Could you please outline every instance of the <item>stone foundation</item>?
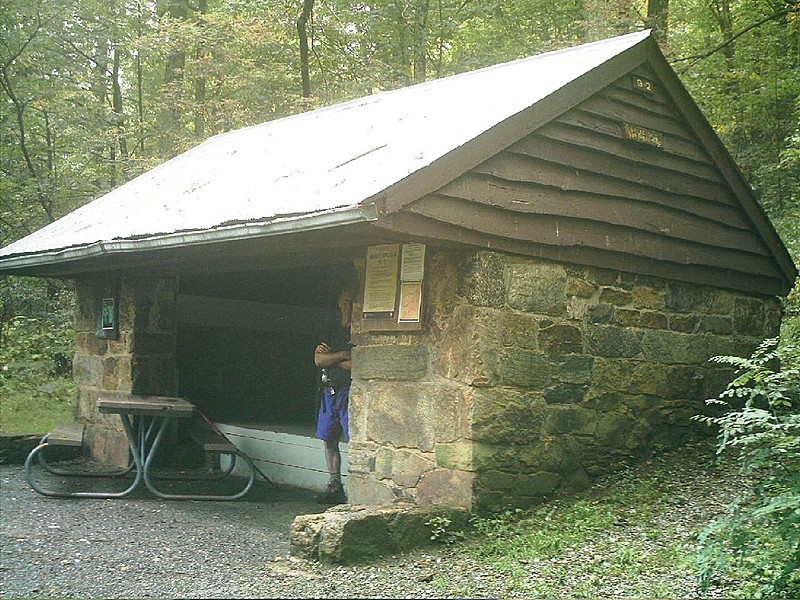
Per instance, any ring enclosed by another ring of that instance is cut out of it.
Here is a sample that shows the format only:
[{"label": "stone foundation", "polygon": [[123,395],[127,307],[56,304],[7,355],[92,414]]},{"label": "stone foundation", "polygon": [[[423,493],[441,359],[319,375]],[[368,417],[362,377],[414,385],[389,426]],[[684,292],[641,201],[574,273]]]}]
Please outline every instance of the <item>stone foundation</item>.
[{"label": "stone foundation", "polygon": [[677,445],[696,435],[699,428],[690,418],[705,411],[705,398],[716,396],[730,379],[731,371],[707,361],[718,354],[749,355],[763,338],[777,333],[780,321],[780,302],[723,290],[589,268],[578,268],[479,250],[473,253],[431,252],[426,274],[425,325],[420,333],[362,333],[354,326],[354,385],[351,392],[350,499],[359,504],[379,504],[402,498],[424,505],[449,505],[481,510],[530,505],[556,491],[584,488],[590,479],[658,445]]}]

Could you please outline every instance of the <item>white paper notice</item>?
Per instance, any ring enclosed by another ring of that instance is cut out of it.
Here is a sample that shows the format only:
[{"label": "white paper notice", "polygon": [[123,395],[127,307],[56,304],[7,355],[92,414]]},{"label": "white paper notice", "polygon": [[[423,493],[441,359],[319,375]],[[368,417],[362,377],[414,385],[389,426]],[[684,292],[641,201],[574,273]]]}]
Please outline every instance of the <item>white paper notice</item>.
[{"label": "white paper notice", "polygon": [[403,244],[402,252],[401,273],[401,281],[405,282],[412,281],[422,281],[424,278],[425,244],[417,243]]}]

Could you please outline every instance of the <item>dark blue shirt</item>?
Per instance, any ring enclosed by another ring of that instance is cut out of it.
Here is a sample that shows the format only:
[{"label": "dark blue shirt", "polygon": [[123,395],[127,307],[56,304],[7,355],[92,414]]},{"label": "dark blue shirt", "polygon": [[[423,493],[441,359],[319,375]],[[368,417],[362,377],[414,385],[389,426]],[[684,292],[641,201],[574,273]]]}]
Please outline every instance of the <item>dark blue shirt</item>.
[{"label": "dark blue shirt", "polygon": [[[332,352],[336,352],[352,348],[350,341],[351,334],[349,327],[343,327],[338,322],[333,325],[320,337],[320,341],[327,343]],[[351,382],[351,371],[338,367],[329,367],[327,370],[330,381],[330,385],[337,390],[350,386]]]}]

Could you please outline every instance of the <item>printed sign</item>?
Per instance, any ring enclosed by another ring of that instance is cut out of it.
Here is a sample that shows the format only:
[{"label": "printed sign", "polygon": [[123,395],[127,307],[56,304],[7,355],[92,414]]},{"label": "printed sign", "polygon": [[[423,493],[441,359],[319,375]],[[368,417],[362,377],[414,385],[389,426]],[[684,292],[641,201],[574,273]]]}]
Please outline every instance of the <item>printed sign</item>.
[{"label": "printed sign", "polygon": [[403,244],[402,250],[401,273],[401,281],[405,282],[414,281],[422,281],[424,278],[425,244],[417,243]]},{"label": "printed sign", "polygon": [[365,318],[394,318],[397,296],[397,281],[400,244],[385,244],[369,247],[367,253],[363,313]]}]

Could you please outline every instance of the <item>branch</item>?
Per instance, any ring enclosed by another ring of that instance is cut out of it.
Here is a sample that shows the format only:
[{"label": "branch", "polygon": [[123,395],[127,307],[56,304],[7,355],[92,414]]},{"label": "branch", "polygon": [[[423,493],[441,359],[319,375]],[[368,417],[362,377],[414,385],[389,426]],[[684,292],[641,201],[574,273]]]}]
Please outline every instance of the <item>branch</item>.
[{"label": "branch", "polygon": [[752,30],[770,21],[787,15],[794,11],[791,7],[763,18],[740,31],[735,34],[729,39],[718,45],[707,52],[671,60],[669,64],[675,64],[681,62],[706,59],[730,44],[739,37]]}]

